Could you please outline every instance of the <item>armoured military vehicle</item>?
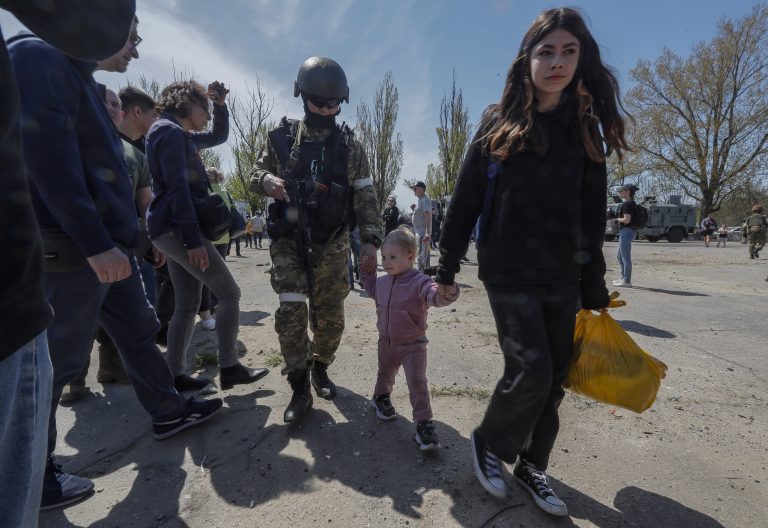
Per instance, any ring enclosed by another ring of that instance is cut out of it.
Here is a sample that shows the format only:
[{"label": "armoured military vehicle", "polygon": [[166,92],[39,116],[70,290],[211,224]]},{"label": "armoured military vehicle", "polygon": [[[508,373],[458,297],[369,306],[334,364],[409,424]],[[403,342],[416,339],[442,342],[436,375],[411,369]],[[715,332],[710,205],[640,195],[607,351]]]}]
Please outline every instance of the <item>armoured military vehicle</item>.
[{"label": "armoured military vehicle", "polygon": [[[637,238],[643,238],[651,242],[656,242],[665,237],[668,242],[677,243],[694,234],[697,225],[695,208],[691,205],[683,204],[679,195],[670,195],[670,203],[660,205],[653,196],[645,197],[644,201],[640,202],[648,211],[648,221],[645,227],[637,230]],[[622,200],[617,196],[613,196],[613,203],[608,204],[609,217],[606,226],[605,240],[613,240],[618,236],[619,228],[615,221],[615,213]]]}]

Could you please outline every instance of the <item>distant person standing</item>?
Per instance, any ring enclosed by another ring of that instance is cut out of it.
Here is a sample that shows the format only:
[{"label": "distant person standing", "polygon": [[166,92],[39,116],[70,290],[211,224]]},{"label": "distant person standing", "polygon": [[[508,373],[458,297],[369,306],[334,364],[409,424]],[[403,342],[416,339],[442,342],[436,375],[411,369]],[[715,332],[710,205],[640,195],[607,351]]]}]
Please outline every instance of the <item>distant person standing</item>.
[{"label": "distant person standing", "polygon": [[383,218],[385,230],[385,234],[389,234],[393,230],[397,228],[400,214],[398,207],[396,205],[396,198],[393,196],[389,196],[387,200],[386,207],[383,213]]},{"label": "distant person standing", "polygon": [[703,219],[700,225],[701,231],[702,236],[705,244],[705,247],[709,247],[710,239],[714,236],[716,231],[717,231],[718,227],[716,222],[710,213]]},{"label": "distant person standing", "polygon": [[619,194],[623,201],[619,206],[616,213],[616,222],[620,226],[617,257],[621,274],[620,278],[612,282],[613,286],[626,287],[632,287],[631,280],[632,271],[631,248],[632,242],[636,236],[636,231],[631,225],[633,215],[635,211],[636,205],[634,198],[635,193],[639,188],[632,184],[626,184],[619,189]]},{"label": "distant person standing", "polygon": [[264,221],[263,216],[261,211],[257,211],[251,219],[252,224],[253,228],[253,247],[263,248],[262,243],[264,225]]},{"label": "distant person standing", "polygon": [[746,220],[748,240],[748,246],[750,259],[754,259],[759,258],[759,253],[763,248],[766,242],[766,231],[768,228],[768,220],[763,213],[763,205],[757,204],[751,208],[752,214]]},{"label": "distant person standing", "polygon": [[720,247],[721,242],[724,248],[726,244],[728,237],[728,228],[726,224],[722,224],[718,230],[718,234],[717,247]]},{"label": "distant person standing", "polygon": [[412,222],[419,246],[417,262],[417,266],[420,271],[430,266],[431,241],[432,225],[432,202],[430,198],[426,193],[426,184],[422,181],[418,181],[412,188],[417,199],[413,212]]}]

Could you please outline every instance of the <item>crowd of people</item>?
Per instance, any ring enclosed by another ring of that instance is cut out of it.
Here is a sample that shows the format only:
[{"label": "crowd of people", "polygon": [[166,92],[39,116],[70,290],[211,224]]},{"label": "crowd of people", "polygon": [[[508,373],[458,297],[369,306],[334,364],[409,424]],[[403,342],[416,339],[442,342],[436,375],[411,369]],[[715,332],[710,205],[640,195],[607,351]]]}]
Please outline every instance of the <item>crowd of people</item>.
[{"label": "crowd of people", "polygon": [[[378,373],[370,403],[376,416],[385,422],[398,416],[390,399],[396,374],[403,367],[410,397],[416,442],[423,451],[441,446],[431,410],[427,380],[427,310],[459,301],[456,277],[472,238],[477,243],[479,270],[497,326],[504,367],[482,422],[471,434],[472,466],[481,485],[496,498],[508,495],[504,464],[513,465],[513,477],[544,511],[562,517],[569,512],[548,481],[547,465],[559,428],[558,410],[571,357],[576,307],[603,310],[609,302],[602,245],[605,227],[606,157],[627,151],[618,83],[601,59],[599,47],[576,10],[560,8],[543,11],[530,26],[509,69],[499,102],[488,107],[469,147],[444,219],[420,180],[412,187],[416,200],[408,220],[390,196],[381,218],[365,151],[350,129],[335,121],[350,96],[346,73],[333,59],[312,56],[300,66],[292,93],[302,101],[303,117],[283,120],[272,130],[251,174],[250,189],[273,200],[265,217],[258,211],[244,220],[244,246],[261,248],[267,233],[272,266],[268,276],[278,302],[273,318],[292,398],[283,412],[284,423],[298,424],[313,407],[313,395],[331,401],[339,393],[330,375],[344,331],[344,300],[357,278],[375,304],[378,334]],[[139,55],[139,24],[132,1],[77,0],[16,11],[34,32],[10,38],[0,57],[0,83],[12,106],[0,119],[4,147],[0,154],[15,201],[4,194],[3,232],[12,216],[15,230],[4,238],[3,286],[14,330],[0,345],[0,384],[24,398],[0,402],[1,490],[13,490],[0,501],[0,518],[14,526],[36,526],[38,510],[58,508],[90,496],[95,483],[64,471],[55,461],[56,411],[67,383],[71,390],[84,379],[95,335],[99,331],[99,382],[129,381],[152,423],[153,436],[160,441],[209,420],[222,406],[221,398],[197,398],[214,380],[189,375],[188,354],[196,316],[217,335],[220,390],[261,380],[269,370],[243,366],[236,347],[241,292],[225,261],[232,241],[240,255],[239,236],[229,239],[232,199],[222,187],[222,172],[203,166],[199,151],[226,142],[229,130],[228,91],[222,83],[173,82],[156,99],[132,86],[114,94],[94,82],[94,70],[124,72]],[[619,247],[620,285],[631,286],[631,187],[626,187]],[[547,217],[536,204],[544,194],[552,198]],[[431,267],[430,254],[439,246],[439,264]],[[562,228],[562,217],[573,219],[573,229]],[[379,250],[384,276],[376,277]]]}]

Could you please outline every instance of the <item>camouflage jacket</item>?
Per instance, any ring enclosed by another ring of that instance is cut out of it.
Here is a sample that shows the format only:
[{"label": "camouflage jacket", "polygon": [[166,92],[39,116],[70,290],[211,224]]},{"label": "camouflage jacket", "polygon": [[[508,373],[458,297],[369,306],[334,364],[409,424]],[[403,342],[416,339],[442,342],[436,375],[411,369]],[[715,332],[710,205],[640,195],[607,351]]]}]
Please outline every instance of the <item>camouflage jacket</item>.
[{"label": "camouflage jacket", "polygon": [[[372,243],[378,247],[383,239],[383,228],[366,154],[362,146],[355,138],[351,137],[349,143],[347,177],[353,193],[353,210],[363,243]],[[270,139],[267,140],[251,172],[250,188],[254,192],[265,195],[262,184],[264,176],[270,175],[280,177],[282,170],[278,157]],[[327,129],[312,129],[305,126],[302,137],[315,141],[322,141],[328,138],[332,131]]]}]

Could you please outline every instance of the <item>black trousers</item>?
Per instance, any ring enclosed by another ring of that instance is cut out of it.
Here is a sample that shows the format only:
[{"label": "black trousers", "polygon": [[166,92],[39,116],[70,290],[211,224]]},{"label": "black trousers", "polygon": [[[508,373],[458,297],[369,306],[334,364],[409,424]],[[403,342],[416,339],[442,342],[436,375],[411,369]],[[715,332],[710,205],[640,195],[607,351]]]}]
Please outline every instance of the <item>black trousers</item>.
[{"label": "black trousers", "polygon": [[558,408],[564,396],[562,385],[571,363],[576,310],[579,291],[578,282],[562,285],[506,287],[502,288],[486,286],[496,325],[505,365],[504,375],[497,385],[479,431],[492,452],[508,463],[513,464],[519,456],[540,470],[545,470],[559,430]]}]

